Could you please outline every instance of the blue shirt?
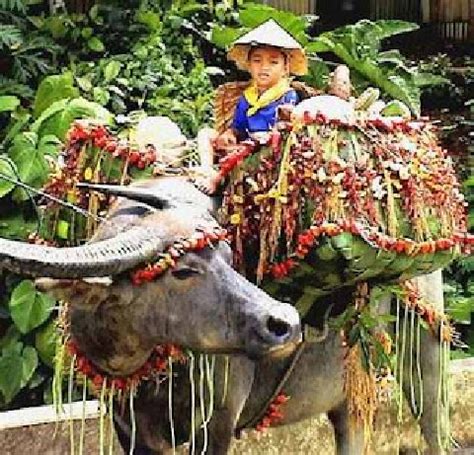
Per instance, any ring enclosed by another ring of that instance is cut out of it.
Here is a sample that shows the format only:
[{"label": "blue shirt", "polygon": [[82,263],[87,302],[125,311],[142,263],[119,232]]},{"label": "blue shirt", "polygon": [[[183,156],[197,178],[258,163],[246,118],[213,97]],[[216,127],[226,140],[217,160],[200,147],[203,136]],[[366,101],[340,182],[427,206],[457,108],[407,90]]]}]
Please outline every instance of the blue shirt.
[{"label": "blue shirt", "polygon": [[239,100],[234,114],[234,118],[231,126],[237,133],[240,139],[246,139],[249,133],[263,131],[269,131],[274,125],[276,121],[276,110],[279,105],[284,104],[296,104],[298,101],[298,96],[295,90],[291,89],[279,99],[258,110],[253,116],[247,116],[247,112],[250,106],[244,95],[241,96]]}]

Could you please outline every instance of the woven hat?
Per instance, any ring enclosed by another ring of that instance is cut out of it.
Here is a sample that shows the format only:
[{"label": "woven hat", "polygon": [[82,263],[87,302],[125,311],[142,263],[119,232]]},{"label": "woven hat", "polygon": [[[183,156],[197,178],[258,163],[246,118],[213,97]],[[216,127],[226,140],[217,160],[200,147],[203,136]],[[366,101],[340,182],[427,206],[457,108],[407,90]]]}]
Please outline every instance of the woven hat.
[{"label": "woven hat", "polygon": [[228,59],[235,61],[239,68],[248,71],[248,54],[252,47],[263,46],[268,46],[278,48],[285,52],[289,57],[289,65],[290,73],[296,75],[303,75],[307,73],[307,61],[306,56],[302,47],[296,40],[273,19],[270,19],[259,26],[237,39],[228,53]]}]

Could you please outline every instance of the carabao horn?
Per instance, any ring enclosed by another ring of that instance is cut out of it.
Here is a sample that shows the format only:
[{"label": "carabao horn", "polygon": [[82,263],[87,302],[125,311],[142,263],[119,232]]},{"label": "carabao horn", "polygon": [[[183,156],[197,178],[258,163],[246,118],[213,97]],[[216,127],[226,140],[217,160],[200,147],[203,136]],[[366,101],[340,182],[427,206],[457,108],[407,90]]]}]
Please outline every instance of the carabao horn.
[{"label": "carabao horn", "polygon": [[169,203],[165,199],[161,198],[154,193],[145,189],[138,187],[133,187],[117,185],[99,184],[80,182],[76,186],[81,189],[87,189],[107,194],[125,197],[129,199],[144,203],[152,207],[163,209],[169,207]]},{"label": "carabao horn", "polygon": [[163,243],[157,232],[150,228],[134,227],[127,231],[119,233],[116,237],[76,247],[59,248],[42,245],[36,245],[5,239],[0,239],[0,267],[21,274],[37,277],[70,278],[96,277],[114,275],[131,269],[155,257],[163,248]]}]

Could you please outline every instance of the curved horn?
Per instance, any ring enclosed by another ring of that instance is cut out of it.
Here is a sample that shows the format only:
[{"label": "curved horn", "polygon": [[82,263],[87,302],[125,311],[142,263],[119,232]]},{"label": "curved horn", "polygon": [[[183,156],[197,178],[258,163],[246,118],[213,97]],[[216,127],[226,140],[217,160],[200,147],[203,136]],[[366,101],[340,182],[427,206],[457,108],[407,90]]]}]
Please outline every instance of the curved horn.
[{"label": "curved horn", "polygon": [[97,277],[117,274],[128,270],[155,257],[158,252],[163,251],[163,242],[154,230],[141,227],[135,227],[129,230],[109,239],[92,243],[77,247],[59,248],[40,245],[34,245],[6,239],[0,239],[0,269],[5,268],[11,271],[36,277],[69,278]]},{"label": "curved horn", "polygon": [[137,187],[131,187],[118,185],[96,184],[81,182],[76,185],[81,189],[88,189],[102,193],[125,197],[129,199],[144,203],[152,207],[163,209],[169,207],[169,204],[167,200],[161,198],[154,193],[145,189]]}]

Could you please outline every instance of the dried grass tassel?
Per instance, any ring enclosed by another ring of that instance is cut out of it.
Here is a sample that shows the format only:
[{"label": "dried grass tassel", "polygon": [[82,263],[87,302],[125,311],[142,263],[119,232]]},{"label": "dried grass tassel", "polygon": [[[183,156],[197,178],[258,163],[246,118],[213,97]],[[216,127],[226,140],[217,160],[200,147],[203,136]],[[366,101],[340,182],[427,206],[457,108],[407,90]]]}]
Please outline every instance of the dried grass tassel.
[{"label": "dried grass tassel", "polygon": [[362,423],[364,435],[364,444],[367,449],[370,439],[375,413],[378,404],[376,384],[376,377],[372,367],[370,364],[368,372],[364,367],[361,360],[362,354],[360,344],[358,343],[349,349],[345,359],[345,391],[348,403],[348,409],[351,420],[351,432]]}]

